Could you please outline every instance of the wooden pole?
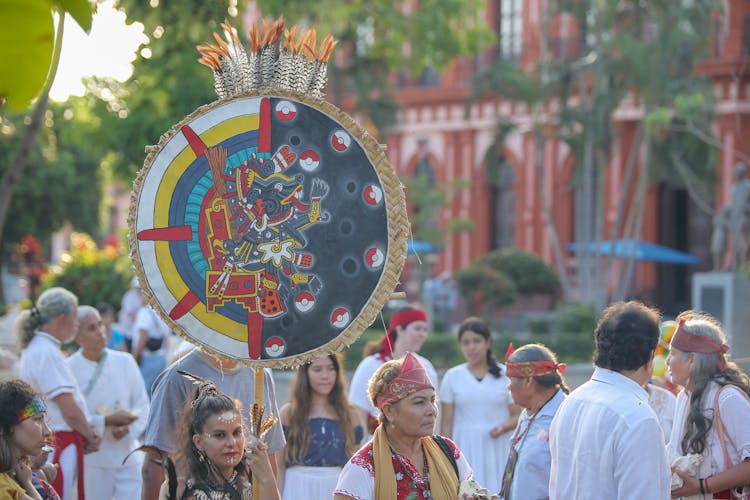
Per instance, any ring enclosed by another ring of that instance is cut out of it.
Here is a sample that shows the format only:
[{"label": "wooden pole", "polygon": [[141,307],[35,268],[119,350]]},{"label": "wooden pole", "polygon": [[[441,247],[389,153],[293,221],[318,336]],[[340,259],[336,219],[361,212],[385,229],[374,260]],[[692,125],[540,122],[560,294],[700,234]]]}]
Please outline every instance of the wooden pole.
[{"label": "wooden pole", "polygon": [[[260,407],[264,407],[264,400],[263,396],[264,390],[264,368],[260,366],[256,366],[254,369],[255,375],[255,384],[254,403]],[[260,485],[255,476],[252,484],[253,494],[252,499],[260,499]],[[257,434],[259,431],[260,423],[259,421],[257,427],[255,422],[251,422],[255,428],[253,428],[253,433],[256,433],[256,437],[259,438]]]}]

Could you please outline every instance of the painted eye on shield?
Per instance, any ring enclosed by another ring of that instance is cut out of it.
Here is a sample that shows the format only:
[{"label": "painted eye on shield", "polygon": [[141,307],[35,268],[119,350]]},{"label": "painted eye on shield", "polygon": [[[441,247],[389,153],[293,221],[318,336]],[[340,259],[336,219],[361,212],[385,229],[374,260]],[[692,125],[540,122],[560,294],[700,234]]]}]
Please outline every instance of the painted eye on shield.
[{"label": "painted eye on shield", "polygon": [[385,262],[385,258],[384,254],[380,248],[376,247],[371,247],[366,251],[365,256],[365,260],[369,268],[373,269],[377,269],[381,267]]},{"label": "painted eye on shield", "polygon": [[340,152],[344,152],[348,150],[351,144],[351,137],[348,133],[343,130],[336,130],[331,137],[331,145],[336,151]]},{"label": "painted eye on shield", "polygon": [[281,101],[277,103],[275,108],[275,112],[277,116],[281,121],[286,122],[293,120],[296,116],[297,113],[296,106],[292,103],[288,101]]},{"label": "painted eye on shield", "polygon": [[265,348],[267,355],[274,358],[283,355],[286,349],[286,345],[282,339],[278,337],[272,337],[265,342]]},{"label": "painted eye on shield", "polygon": [[295,299],[295,306],[298,311],[303,312],[308,312],[313,308],[315,304],[315,300],[313,294],[307,292],[303,292],[298,295]]},{"label": "painted eye on shield", "polygon": [[314,171],[319,165],[320,159],[319,155],[315,151],[311,150],[305,150],[300,156],[299,164],[302,169],[309,172]]},{"label": "painted eye on shield", "polygon": [[383,197],[383,193],[381,188],[375,185],[368,185],[363,192],[363,199],[368,205],[375,206],[379,205],[382,201]]},{"label": "painted eye on shield", "polygon": [[330,318],[332,326],[339,328],[343,328],[349,323],[350,319],[350,313],[346,308],[340,307],[334,310]]}]

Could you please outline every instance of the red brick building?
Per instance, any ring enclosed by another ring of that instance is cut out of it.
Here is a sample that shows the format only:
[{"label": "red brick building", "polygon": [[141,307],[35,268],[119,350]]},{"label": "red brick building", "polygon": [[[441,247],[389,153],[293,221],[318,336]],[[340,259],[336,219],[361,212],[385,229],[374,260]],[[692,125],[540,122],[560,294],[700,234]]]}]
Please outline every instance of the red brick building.
[{"label": "red brick building", "polygon": [[[501,100],[480,101],[466,110],[472,94],[472,78],[491,56],[516,59],[523,69],[532,67],[542,50],[541,24],[545,0],[487,0],[487,18],[497,33],[499,42],[487,57],[456,62],[444,75],[426,75],[422,82],[402,83],[399,93],[401,104],[397,125],[385,140],[389,159],[401,177],[412,175],[418,168],[435,176],[437,183],[450,184],[457,179],[471,180],[470,188],[462,190],[441,214],[442,222],[451,217],[471,218],[475,230],[451,235],[438,259],[438,269],[454,271],[467,267],[473,260],[494,249],[512,245],[537,254],[552,265],[552,249],[542,210],[535,170],[536,145],[532,134],[515,131],[507,135],[501,151],[503,183],[494,186],[487,182],[484,157],[493,140],[497,117],[512,115],[520,124],[532,117],[524,105]],[[721,145],[717,165],[716,207],[726,204],[732,189],[734,164],[741,159],[737,152],[750,153],[750,1],[725,0],[723,12],[716,17],[712,56],[698,67],[700,72],[711,77],[716,98],[714,133]],[[649,186],[641,239],[696,255],[704,259],[701,266],[681,266],[641,262],[635,271],[635,295],[669,311],[690,305],[690,274],[710,268],[711,217],[697,209],[683,190],[660,184]],[[544,195],[550,204],[563,250],[574,239],[577,204],[575,192],[569,187],[575,161],[566,143],[547,140],[543,149]],[[636,96],[630,96],[621,103],[613,117],[617,133],[605,184],[615,194],[621,191],[624,166],[637,124],[644,114]],[[572,28],[571,21],[562,16],[551,24],[563,40]],[[606,221],[612,222],[615,206],[605,206]],[[570,267],[574,267],[573,255],[565,251]]]}]

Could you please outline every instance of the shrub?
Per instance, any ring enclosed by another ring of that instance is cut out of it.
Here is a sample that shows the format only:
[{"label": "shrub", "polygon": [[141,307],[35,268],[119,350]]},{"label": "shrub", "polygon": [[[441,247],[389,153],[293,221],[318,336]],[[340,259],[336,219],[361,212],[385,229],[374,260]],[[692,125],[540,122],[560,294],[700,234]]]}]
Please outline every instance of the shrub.
[{"label": "shrub", "polygon": [[534,254],[513,248],[506,248],[489,253],[484,259],[484,262],[493,269],[503,273],[511,278],[515,283],[519,292],[523,294],[554,294],[559,286],[559,281],[553,270],[540,258]]},{"label": "shrub", "polygon": [[486,303],[496,307],[503,307],[511,304],[516,300],[518,293],[517,286],[509,276],[502,272],[491,268],[481,260],[469,267],[456,273],[455,278],[458,288],[462,296],[466,297],[473,306]]},{"label": "shrub", "polygon": [[595,309],[591,304],[570,304],[558,307],[558,329],[564,334],[571,334],[576,333],[585,334],[592,338],[598,319]]},{"label": "shrub", "polygon": [[552,326],[550,321],[546,319],[533,318],[526,321],[526,325],[529,331],[533,335],[541,335],[550,334]]},{"label": "shrub", "polygon": [[108,246],[100,250],[88,235],[81,233],[74,233],[71,237],[71,249],[62,258],[62,265],[51,269],[44,279],[43,284],[44,289],[56,286],[64,287],[78,296],[79,304],[95,305],[100,302],[106,302],[118,308],[124,293],[128,290],[128,284],[133,275],[130,269],[130,262],[127,256],[116,247]]}]

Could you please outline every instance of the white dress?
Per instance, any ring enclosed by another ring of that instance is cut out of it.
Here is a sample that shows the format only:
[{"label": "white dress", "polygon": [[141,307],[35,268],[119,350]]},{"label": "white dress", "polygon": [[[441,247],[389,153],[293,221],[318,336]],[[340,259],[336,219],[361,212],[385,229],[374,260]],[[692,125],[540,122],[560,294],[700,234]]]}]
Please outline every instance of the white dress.
[{"label": "white dress", "polygon": [[507,421],[509,417],[509,405],[513,402],[507,387],[508,379],[505,375],[496,378],[488,372],[480,382],[469,371],[467,363],[448,369],[443,378],[440,389],[440,402],[454,404],[454,418],[452,432],[452,438],[467,459],[474,472],[474,479],[482,486],[495,493],[500,490],[511,439],[512,432],[508,432],[495,439],[490,436],[491,429]]}]

